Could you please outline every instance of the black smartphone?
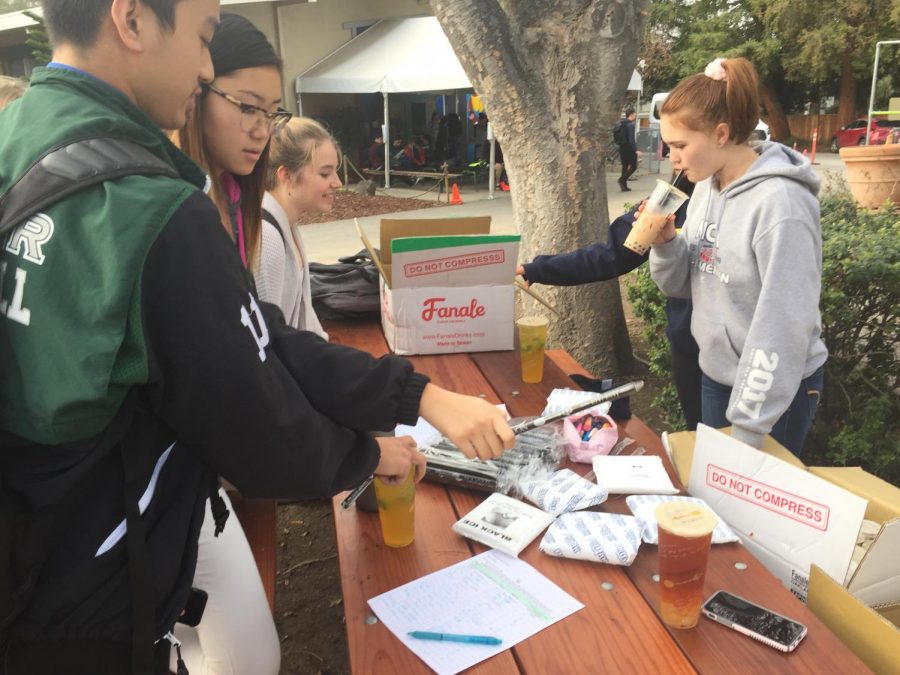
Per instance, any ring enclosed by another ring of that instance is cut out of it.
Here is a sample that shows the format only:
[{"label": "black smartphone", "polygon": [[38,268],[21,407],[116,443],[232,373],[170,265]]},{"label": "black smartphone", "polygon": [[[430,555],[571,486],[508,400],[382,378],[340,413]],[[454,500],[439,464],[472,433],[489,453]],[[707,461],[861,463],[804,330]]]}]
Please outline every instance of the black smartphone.
[{"label": "black smartphone", "polygon": [[807,628],[802,624],[726,591],[718,591],[705,602],[702,607],[703,614],[713,620],[783,652],[790,652],[794,650],[807,633]]},{"label": "black smartphone", "polygon": [[190,626],[195,627],[199,624],[205,609],[209,595],[204,590],[197,588],[191,588],[190,594],[184,609],[182,613],[177,620],[180,623]]}]

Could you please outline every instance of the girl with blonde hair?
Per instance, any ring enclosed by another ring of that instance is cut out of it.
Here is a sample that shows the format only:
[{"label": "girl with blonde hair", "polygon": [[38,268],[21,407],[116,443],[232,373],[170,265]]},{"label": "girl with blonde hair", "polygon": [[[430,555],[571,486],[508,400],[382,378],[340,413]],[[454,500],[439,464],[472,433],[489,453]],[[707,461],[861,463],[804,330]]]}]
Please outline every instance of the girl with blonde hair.
[{"label": "girl with blonde hair", "polygon": [[259,297],[280,307],[288,324],[297,328],[314,332],[327,339],[327,335],[312,308],[308,263],[299,228],[295,225],[303,213],[330,211],[333,207],[336,190],[342,186],[338,173],[341,157],[337,142],[323,126],[314,120],[301,117],[294,118],[274,132],[271,140],[266,185],[268,190],[262,200],[263,215],[260,264],[255,276]]},{"label": "girl with blonde hair", "polygon": [[27,83],[20,79],[12,77],[0,75],[0,111],[10,103],[23,95],[27,87]]}]

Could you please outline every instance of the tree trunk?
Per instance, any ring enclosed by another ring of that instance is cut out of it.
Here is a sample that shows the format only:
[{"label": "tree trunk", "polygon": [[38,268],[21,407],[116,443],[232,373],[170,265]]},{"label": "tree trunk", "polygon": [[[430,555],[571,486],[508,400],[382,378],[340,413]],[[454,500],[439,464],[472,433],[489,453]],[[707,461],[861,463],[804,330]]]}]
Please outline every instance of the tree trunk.
[{"label": "tree trunk", "polygon": [[[625,92],[641,44],[647,4],[644,0],[432,0],[432,7],[458,57],[484,104],[503,154],[512,190],[513,211],[523,237],[519,260],[529,261],[537,254],[562,253],[605,239],[609,218],[605,179],[605,152],[611,129],[618,119]],[[566,347],[593,374],[619,374],[631,370],[632,355],[617,281],[574,287],[539,286],[535,289],[555,305],[561,316],[551,316],[551,339],[554,345]],[[530,298],[522,300],[525,312],[547,312]]]},{"label": "tree trunk", "polygon": [[856,109],[857,84],[854,75],[851,60],[853,50],[849,49],[842,55],[841,74],[838,102],[838,126],[843,126],[855,120],[857,116]]},{"label": "tree trunk", "polygon": [[768,116],[766,122],[769,126],[772,139],[785,143],[791,134],[790,126],[778,96],[777,92],[770,82],[764,81],[761,88],[763,103],[766,109]]}]

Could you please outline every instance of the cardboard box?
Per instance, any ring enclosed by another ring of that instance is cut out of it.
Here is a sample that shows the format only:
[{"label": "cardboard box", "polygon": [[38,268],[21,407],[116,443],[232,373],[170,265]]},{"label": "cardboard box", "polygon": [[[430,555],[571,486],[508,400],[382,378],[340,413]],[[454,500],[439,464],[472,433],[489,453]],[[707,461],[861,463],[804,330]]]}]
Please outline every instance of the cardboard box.
[{"label": "cardboard box", "polygon": [[865,500],[801,468],[753,448],[707,426],[699,425],[689,483],[691,494],[705,500],[737,533],[748,550],[800,599],[806,601],[811,564],[815,563],[836,579],[843,579],[850,563],[867,504]]},{"label": "cardboard box", "polygon": [[394,353],[407,355],[500,350],[511,350],[514,344],[514,281],[520,235],[490,235],[490,217],[440,219],[381,219],[380,252],[376,253],[358,222],[357,227],[361,238],[378,266],[382,276],[380,292],[382,325],[387,343]]},{"label": "cardboard box", "polygon": [[[900,574],[900,565],[896,562],[900,544],[900,489],[856,467],[808,467],[768,436],[762,451],[784,460],[867,500],[865,518],[885,524],[846,587],[834,579],[815,563],[811,566],[808,593],[808,606],[822,621],[876,673],[900,673]],[[693,431],[667,434],[665,445],[682,481],[686,483],[691,470],[696,435]],[[872,604],[874,609],[861,600],[855,593]]]},{"label": "cardboard box", "polygon": [[810,471],[869,500],[865,518],[882,524],[882,528],[845,588],[815,565],[811,573],[808,604],[811,610],[876,673],[900,673],[900,565],[897,561],[900,550],[900,489],[856,467],[810,467]]}]

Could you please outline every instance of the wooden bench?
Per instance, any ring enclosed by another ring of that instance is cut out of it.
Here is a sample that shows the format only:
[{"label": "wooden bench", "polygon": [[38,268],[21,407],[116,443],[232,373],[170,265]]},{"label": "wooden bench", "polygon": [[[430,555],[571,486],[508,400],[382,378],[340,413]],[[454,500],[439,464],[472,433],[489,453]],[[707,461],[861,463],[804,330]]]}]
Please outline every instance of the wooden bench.
[{"label": "wooden bench", "polygon": [[[449,179],[454,178],[459,178],[464,174],[456,173],[450,173],[447,169],[447,165],[445,164],[442,172],[428,171],[416,171],[398,170],[390,169],[390,176],[419,177],[443,181],[443,188],[442,192],[446,195],[449,204]],[[386,171],[367,168],[363,168],[363,173],[368,176],[384,176]],[[440,191],[438,195],[438,200],[440,200]]]},{"label": "wooden bench", "polygon": [[274,612],[277,557],[277,501],[266,499],[246,499],[231,491],[229,497],[234,508],[234,514],[239,520],[253,554],[271,610]]}]

